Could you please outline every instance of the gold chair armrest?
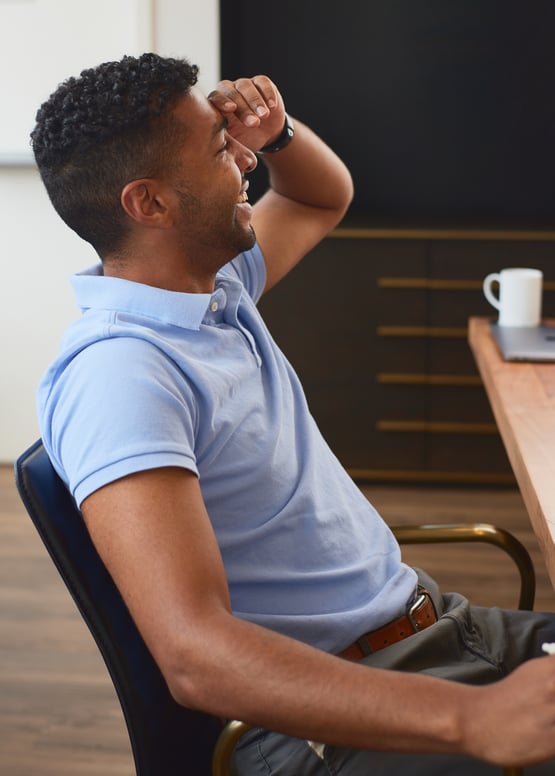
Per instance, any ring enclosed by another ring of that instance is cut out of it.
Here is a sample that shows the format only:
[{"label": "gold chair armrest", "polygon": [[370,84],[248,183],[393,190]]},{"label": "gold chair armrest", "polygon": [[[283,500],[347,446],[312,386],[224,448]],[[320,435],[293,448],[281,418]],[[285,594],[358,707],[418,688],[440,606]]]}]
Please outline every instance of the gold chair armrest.
[{"label": "gold chair armrest", "polygon": [[519,600],[519,609],[532,610],[534,605],[536,581],[534,567],[528,551],[520,541],[506,530],[486,523],[469,524],[424,525],[416,526],[392,526],[391,529],[400,544],[421,544],[467,542],[482,542],[494,545],[506,552],[512,559],[519,570],[521,585]]},{"label": "gold chair armrest", "polygon": [[[495,545],[507,553],[515,563],[520,573],[521,585],[519,600],[519,608],[533,610],[535,591],[535,572],[529,553],[521,542],[506,530],[489,524],[469,524],[423,525],[417,526],[392,526],[391,529],[400,544],[423,544],[469,542],[480,542]],[[236,743],[252,726],[234,719],[225,726],[216,743],[213,755],[212,776],[232,776],[231,760]],[[523,772],[518,768],[505,768],[504,772],[505,776],[517,776]]]},{"label": "gold chair armrest", "polygon": [[213,753],[212,766],[212,776],[232,776],[231,763],[232,755],[237,742],[242,736],[252,728],[252,726],[236,720],[232,720],[226,724],[217,740]]}]

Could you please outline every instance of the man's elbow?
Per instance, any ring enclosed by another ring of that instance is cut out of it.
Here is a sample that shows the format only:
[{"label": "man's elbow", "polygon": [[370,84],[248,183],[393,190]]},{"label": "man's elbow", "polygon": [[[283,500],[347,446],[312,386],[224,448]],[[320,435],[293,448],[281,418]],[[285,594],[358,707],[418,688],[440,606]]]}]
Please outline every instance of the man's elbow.
[{"label": "man's elbow", "polygon": [[210,673],[206,671],[206,666],[199,666],[195,660],[183,655],[179,664],[173,663],[173,665],[166,664],[161,666],[161,670],[171,695],[178,704],[194,710],[217,714],[217,709],[211,705],[216,701],[216,697],[212,696],[206,680]]},{"label": "man's elbow", "polygon": [[335,189],[336,205],[335,209],[336,213],[336,223],[340,222],[348,210],[354,198],[354,183],[351,175],[347,167],[343,165],[342,175],[340,177],[339,183]]},{"label": "man's elbow", "polygon": [[184,672],[168,675],[164,675],[170,694],[177,703],[190,709],[200,711],[209,711],[203,707],[202,700],[202,694],[196,686],[196,682]]},{"label": "man's elbow", "polygon": [[[191,638],[191,634],[187,634],[183,639],[176,638],[173,644],[165,643],[161,652],[155,655],[155,659],[165,680],[170,693],[177,703],[190,709],[222,716],[226,705],[225,657],[217,657],[206,645],[212,643],[210,638]],[[223,666],[223,673],[219,672]]]}]

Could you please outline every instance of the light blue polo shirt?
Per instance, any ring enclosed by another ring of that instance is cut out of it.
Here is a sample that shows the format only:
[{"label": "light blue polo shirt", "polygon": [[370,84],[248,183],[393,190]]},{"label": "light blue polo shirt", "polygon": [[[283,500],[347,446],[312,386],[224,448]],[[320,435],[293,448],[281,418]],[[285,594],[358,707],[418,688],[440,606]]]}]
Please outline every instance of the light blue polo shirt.
[{"label": "light blue polo shirt", "polygon": [[392,534],[329,449],[310,414],[302,388],[290,364],[274,342],[255,305],[265,284],[265,266],[257,245],[220,270],[213,294],[185,294],[103,276],[101,264],[73,278],[74,290],[83,313],[64,336],[60,354],[41,382],[38,394],[39,417],[45,448],[79,505],[94,490],[128,474],[155,467],[180,466],[196,473],[223,557],[235,615],[334,653],[340,651],[363,633],[400,615],[416,585],[416,574],[401,562],[399,549]]}]

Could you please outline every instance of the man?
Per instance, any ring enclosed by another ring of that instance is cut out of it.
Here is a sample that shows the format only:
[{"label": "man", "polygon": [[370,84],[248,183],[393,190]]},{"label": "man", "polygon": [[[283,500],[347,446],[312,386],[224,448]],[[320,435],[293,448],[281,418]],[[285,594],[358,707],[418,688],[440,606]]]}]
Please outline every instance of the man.
[{"label": "man", "polygon": [[[39,412],[44,442],[55,465],[80,506],[91,535],[176,699],[185,705],[257,725],[237,751],[239,773],[325,774],[446,773],[457,763],[464,773],[497,773],[495,766],[541,762],[555,755],[555,660],[546,656],[517,667],[525,658],[541,655],[541,642],[555,639],[555,622],[548,616],[471,609],[461,596],[441,596],[433,582],[403,564],[392,534],[342,469],[314,425],[297,379],[260,319],[254,303],[342,218],[352,196],[351,177],[340,160],[299,120],[288,120],[278,88],[265,76],[223,82],[207,99],[196,89],[196,67],[150,54],[99,66],[61,85],[39,111],[32,139],[37,163],[54,206],[65,221],[97,250],[102,263],[73,278],[83,316],[66,333],[61,352],[39,388]],[[270,172],[270,189],[252,208],[248,202],[246,174],[256,166],[257,153]],[[338,264],[338,282],[357,282]]]}]

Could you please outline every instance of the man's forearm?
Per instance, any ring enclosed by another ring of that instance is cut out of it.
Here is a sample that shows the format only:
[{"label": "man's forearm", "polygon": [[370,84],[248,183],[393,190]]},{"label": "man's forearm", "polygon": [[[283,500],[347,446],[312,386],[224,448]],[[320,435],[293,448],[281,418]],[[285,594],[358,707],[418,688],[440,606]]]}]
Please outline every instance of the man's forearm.
[{"label": "man's forearm", "polygon": [[249,723],[297,737],[357,748],[415,751],[460,751],[462,747],[462,721],[464,710],[472,706],[475,689],[423,676],[374,669],[345,661],[249,623],[224,615],[211,621],[209,642],[187,651],[186,660],[174,660],[174,666],[187,666],[186,670],[177,670],[168,680],[176,700],[226,718],[238,718]]},{"label": "man's forearm", "polygon": [[312,206],[344,212],[353,197],[353,186],[350,173],[338,156],[311,130],[297,119],[293,119],[296,134],[289,145],[276,153],[264,154],[261,158],[269,171],[271,188],[276,192],[290,199]]},{"label": "man's forearm", "polygon": [[175,664],[188,665],[187,671],[177,670],[168,679],[176,700],[226,718],[237,718],[254,725],[295,737],[345,747],[386,751],[466,753],[499,766],[527,765],[554,757],[553,734],[555,730],[555,657],[531,660],[508,677],[488,686],[476,687],[418,674],[379,669],[345,661],[283,636],[224,614],[211,619],[209,640],[187,651],[186,662],[178,660]]}]

